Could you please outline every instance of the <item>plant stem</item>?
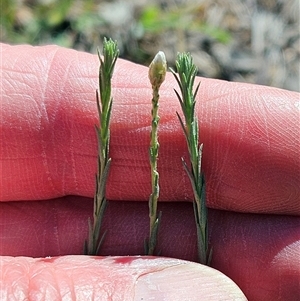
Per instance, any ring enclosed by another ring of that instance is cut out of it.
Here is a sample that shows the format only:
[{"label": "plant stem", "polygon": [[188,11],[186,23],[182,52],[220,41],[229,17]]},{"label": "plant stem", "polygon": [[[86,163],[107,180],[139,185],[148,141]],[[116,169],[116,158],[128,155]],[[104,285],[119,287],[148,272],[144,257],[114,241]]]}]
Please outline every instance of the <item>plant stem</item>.
[{"label": "plant stem", "polygon": [[199,262],[203,264],[209,265],[211,260],[212,251],[208,249],[208,230],[207,211],[205,199],[205,188],[204,177],[201,171],[201,164],[203,144],[199,145],[199,130],[197,117],[195,115],[196,96],[200,85],[200,82],[193,93],[193,89],[195,78],[197,73],[197,69],[190,54],[188,53],[179,53],[176,62],[177,75],[175,71],[171,69],[172,72],[180,88],[181,96],[175,89],[175,92],[180,103],[182,111],[184,115],[185,124],[179,114],[177,113],[180,123],[184,133],[188,148],[190,161],[190,169],[184,159],[182,158],[183,165],[191,183],[194,195],[194,200],[193,205],[197,232],[198,248],[198,254]]},{"label": "plant stem", "polygon": [[151,173],[151,182],[152,192],[149,198],[149,209],[150,227],[149,240],[145,242],[145,250],[148,255],[153,255],[154,253],[157,241],[158,231],[159,226],[161,218],[161,211],[157,216],[157,204],[159,196],[159,174],[157,170],[157,162],[159,149],[158,134],[158,126],[160,118],[158,114],[159,102],[159,89],[163,81],[164,81],[167,68],[166,59],[164,53],[160,51],[155,57],[149,67],[149,79],[151,83],[152,87],[152,108],[151,112],[152,120],[151,127],[149,155],[150,159]]},{"label": "plant stem", "polygon": [[103,60],[98,49],[98,56],[100,61],[99,76],[99,90],[96,91],[96,96],[97,106],[100,124],[96,128],[98,147],[98,156],[97,158],[98,166],[96,178],[96,189],[94,198],[93,225],[90,219],[88,220],[89,230],[89,236],[88,241],[85,242],[85,254],[90,255],[97,255],[104,238],[105,232],[100,238],[101,226],[107,204],[106,195],[106,186],[111,160],[109,156],[110,128],[110,121],[113,99],[111,96],[111,82],[115,64],[119,54],[116,42],[105,38],[103,44]]}]

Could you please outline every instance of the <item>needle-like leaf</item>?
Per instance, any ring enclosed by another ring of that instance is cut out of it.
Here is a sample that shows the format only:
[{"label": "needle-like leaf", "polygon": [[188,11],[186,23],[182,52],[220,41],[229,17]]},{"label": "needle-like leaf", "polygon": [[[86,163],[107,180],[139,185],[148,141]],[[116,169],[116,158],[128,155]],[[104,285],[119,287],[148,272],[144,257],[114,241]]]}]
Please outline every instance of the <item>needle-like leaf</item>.
[{"label": "needle-like leaf", "polygon": [[114,67],[119,54],[116,41],[104,39],[103,48],[103,60],[99,49],[98,52],[98,56],[100,61],[99,76],[99,89],[96,93],[97,110],[99,117],[99,127],[96,126],[96,130],[98,146],[97,166],[98,168],[96,178],[96,189],[94,199],[93,223],[89,218],[88,224],[89,232],[88,241],[85,242],[85,254],[92,255],[97,255],[104,239],[105,233],[101,235],[101,227],[107,203],[106,196],[106,186],[110,167],[111,159],[109,155],[110,127],[110,121],[113,99],[111,95],[112,88],[111,83]]},{"label": "needle-like leaf", "polygon": [[197,118],[195,114],[196,96],[200,86],[200,82],[193,93],[193,88],[195,79],[197,72],[197,67],[194,65],[192,57],[189,53],[179,53],[176,62],[177,74],[171,69],[172,72],[180,88],[181,96],[175,91],[176,95],[179,100],[185,120],[185,125],[179,114],[176,112],[185,136],[189,153],[190,165],[190,169],[185,161],[182,157],[183,166],[190,180],[194,195],[194,200],[193,205],[197,232],[198,244],[198,255],[200,263],[209,265],[212,256],[212,252],[208,250],[208,241],[207,210],[205,202],[205,195],[204,178],[201,169],[201,164],[203,145],[199,143],[199,130]]}]

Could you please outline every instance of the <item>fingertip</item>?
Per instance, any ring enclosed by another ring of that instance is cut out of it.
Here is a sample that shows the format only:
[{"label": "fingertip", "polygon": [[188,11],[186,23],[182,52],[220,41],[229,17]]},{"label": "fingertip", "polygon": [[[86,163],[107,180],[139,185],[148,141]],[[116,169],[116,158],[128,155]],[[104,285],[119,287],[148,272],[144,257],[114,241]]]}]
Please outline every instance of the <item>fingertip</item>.
[{"label": "fingertip", "polygon": [[[195,300],[207,300],[211,301],[216,300],[237,300],[241,301],[247,299],[237,285],[230,279],[219,271],[206,266],[191,262],[179,260],[177,262],[160,270],[141,275],[136,282],[134,301],[159,300],[168,300],[177,301],[187,300],[191,301]],[[168,261],[169,259],[164,259]]]},{"label": "fingertip", "polygon": [[131,256],[121,257],[62,256],[50,258],[0,257],[0,284],[2,295],[6,300],[24,299],[37,300],[61,300],[62,298],[70,300],[92,300],[100,298],[102,300],[132,300],[136,301],[157,300],[188,301],[199,300],[246,300],[244,295],[234,282],[218,271],[202,265],[177,259],[157,257]]}]

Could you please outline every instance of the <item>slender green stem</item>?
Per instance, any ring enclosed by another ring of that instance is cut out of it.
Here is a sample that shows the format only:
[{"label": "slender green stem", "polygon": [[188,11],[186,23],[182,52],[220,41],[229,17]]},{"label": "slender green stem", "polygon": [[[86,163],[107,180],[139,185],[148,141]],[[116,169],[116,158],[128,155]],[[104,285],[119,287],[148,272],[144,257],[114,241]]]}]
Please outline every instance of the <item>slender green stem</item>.
[{"label": "slender green stem", "polygon": [[176,62],[177,75],[175,71],[171,69],[172,72],[180,88],[181,96],[175,89],[175,92],[180,103],[185,122],[184,123],[181,117],[177,112],[178,117],[186,139],[189,153],[190,165],[190,168],[182,157],[183,166],[191,182],[194,195],[194,200],[193,205],[197,232],[198,248],[198,255],[200,263],[209,265],[210,263],[212,252],[208,248],[208,228],[207,211],[205,197],[205,188],[204,177],[201,171],[201,162],[203,145],[199,143],[199,130],[197,117],[195,115],[196,96],[200,85],[200,82],[193,93],[193,89],[195,78],[197,73],[197,69],[190,54],[188,53],[179,53]]},{"label": "slender green stem", "polygon": [[85,242],[85,254],[92,255],[97,255],[104,238],[105,234],[100,235],[102,222],[107,204],[106,195],[106,186],[111,160],[109,156],[110,128],[110,121],[113,99],[111,95],[111,82],[115,64],[119,54],[116,41],[104,39],[103,48],[103,60],[98,49],[98,56],[100,61],[99,76],[99,90],[97,90],[96,95],[97,106],[100,124],[96,128],[98,147],[98,156],[97,158],[98,166],[96,178],[96,189],[94,199],[93,224],[89,218],[88,224],[89,226],[89,234],[88,241]]},{"label": "slender green stem", "polygon": [[164,81],[167,67],[166,63],[166,59],[164,53],[160,51],[155,57],[149,67],[149,79],[151,83],[152,87],[152,107],[151,114],[152,118],[150,140],[150,145],[149,152],[151,172],[151,182],[152,192],[149,198],[149,208],[150,228],[149,239],[145,245],[145,250],[148,255],[152,255],[154,254],[157,241],[158,230],[161,218],[161,211],[157,216],[157,204],[159,196],[159,174],[157,168],[157,162],[159,149],[158,134],[159,114],[158,116],[159,100],[159,89],[163,81]]}]

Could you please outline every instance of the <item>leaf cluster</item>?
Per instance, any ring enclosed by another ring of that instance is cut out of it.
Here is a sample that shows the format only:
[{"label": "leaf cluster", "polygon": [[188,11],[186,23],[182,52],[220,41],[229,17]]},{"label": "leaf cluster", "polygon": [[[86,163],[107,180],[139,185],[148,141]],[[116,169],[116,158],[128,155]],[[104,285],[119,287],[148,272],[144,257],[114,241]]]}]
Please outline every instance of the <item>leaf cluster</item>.
[{"label": "leaf cluster", "polygon": [[179,101],[184,117],[184,122],[180,115],[176,112],[182,128],[187,143],[191,168],[189,168],[185,160],[182,158],[183,166],[190,180],[194,195],[194,211],[198,240],[198,251],[200,263],[206,264],[210,263],[211,251],[208,255],[208,239],[207,216],[207,210],[205,202],[205,186],[203,174],[201,172],[201,167],[202,151],[203,145],[199,143],[199,129],[197,117],[195,115],[196,97],[201,83],[197,84],[195,91],[193,91],[194,84],[197,73],[197,68],[193,62],[192,56],[188,53],[179,53],[177,57],[176,64],[177,74],[172,68],[171,70],[180,88],[181,95],[175,90],[174,90]]},{"label": "leaf cluster", "polygon": [[[104,39],[103,54],[105,60],[103,60],[100,52],[98,48],[98,56],[100,61],[99,78],[99,87],[100,91],[97,92],[97,104],[98,112],[100,120],[100,127],[98,130],[99,135],[101,136],[99,140],[102,146],[102,151],[105,151],[105,156],[108,157],[109,134],[109,130],[111,113],[113,99],[111,96],[111,82],[115,64],[119,54],[119,50],[116,43],[112,39],[107,40],[106,38]],[[103,147],[106,145],[108,147]]]},{"label": "leaf cluster", "polygon": [[193,167],[192,171],[192,175],[197,184],[197,187],[200,183],[200,162],[198,144],[199,146],[199,134],[198,121],[195,115],[196,96],[200,86],[200,82],[197,86],[194,92],[193,91],[194,84],[197,73],[197,68],[193,62],[192,56],[188,53],[179,53],[177,57],[176,64],[177,73],[171,68],[170,68],[180,88],[181,95],[174,89],[176,95],[179,101],[185,120],[185,125],[181,117],[177,112],[177,114],[187,142],[192,165]]},{"label": "leaf cluster", "polygon": [[110,121],[113,99],[111,95],[111,82],[115,66],[119,53],[116,41],[104,39],[103,48],[103,59],[98,49],[98,54],[100,62],[99,75],[99,90],[96,91],[97,106],[100,123],[99,127],[96,127],[98,146],[98,155],[97,159],[98,165],[98,169],[96,177],[96,190],[94,198],[94,214],[93,225],[90,219],[88,222],[89,230],[89,235],[88,242],[85,243],[85,254],[93,255],[97,255],[105,235],[105,233],[100,237],[101,226],[107,204],[106,195],[106,186],[111,162],[111,158],[109,156],[110,128]]}]

